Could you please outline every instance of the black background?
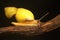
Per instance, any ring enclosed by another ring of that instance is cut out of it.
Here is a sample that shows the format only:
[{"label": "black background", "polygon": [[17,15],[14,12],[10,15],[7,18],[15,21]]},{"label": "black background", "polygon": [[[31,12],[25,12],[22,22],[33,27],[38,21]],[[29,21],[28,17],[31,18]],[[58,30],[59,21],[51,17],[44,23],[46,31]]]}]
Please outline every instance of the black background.
[{"label": "black background", "polygon": [[[6,27],[12,25],[10,24],[12,21],[16,21],[14,17],[13,18],[9,19],[5,17],[5,15],[4,15],[4,9],[5,7],[10,7],[11,6],[19,8],[22,7],[22,8],[25,8],[31,10],[34,14],[35,15],[35,19],[38,19],[47,13],[47,12],[50,12],[49,15],[48,15],[43,19],[41,21],[44,22],[49,20],[55,17],[56,16],[60,13],[60,2],[58,0],[0,0],[0,27]],[[52,40],[52,39],[54,40],[54,39],[57,39],[58,40],[59,37],[60,37],[60,33],[59,32],[60,31],[59,28],[58,29],[54,30],[52,32],[47,33],[47,34],[43,35],[43,37],[41,37],[39,36],[34,38],[34,40],[36,39],[36,40],[40,39],[40,40],[44,40],[44,39],[49,40],[49,39]],[[59,36],[59,37],[58,37]],[[57,37],[58,37],[58,38]]]}]

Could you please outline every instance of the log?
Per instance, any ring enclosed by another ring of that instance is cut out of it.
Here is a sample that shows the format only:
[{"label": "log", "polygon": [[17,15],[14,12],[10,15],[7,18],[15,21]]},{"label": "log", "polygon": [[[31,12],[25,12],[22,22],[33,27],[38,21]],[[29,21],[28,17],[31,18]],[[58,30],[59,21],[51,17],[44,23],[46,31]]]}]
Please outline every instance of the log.
[{"label": "log", "polygon": [[39,25],[37,26],[24,26],[26,27],[22,26],[12,26],[0,28],[0,36],[6,35],[5,36],[8,34],[8,35],[12,35],[16,34],[22,36],[20,35],[25,36],[31,36],[40,35],[44,33],[48,32],[60,27],[60,15],[57,15],[56,17],[51,20],[47,21],[48,22],[39,23]]}]

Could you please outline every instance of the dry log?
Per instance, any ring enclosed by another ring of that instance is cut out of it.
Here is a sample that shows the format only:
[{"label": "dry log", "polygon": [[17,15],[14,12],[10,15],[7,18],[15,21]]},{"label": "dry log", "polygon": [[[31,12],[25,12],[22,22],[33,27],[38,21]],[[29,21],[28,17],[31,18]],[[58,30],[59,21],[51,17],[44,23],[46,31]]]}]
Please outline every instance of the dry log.
[{"label": "dry log", "polygon": [[0,28],[0,36],[10,34],[14,35],[12,34],[17,34],[27,36],[31,36],[43,34],[43,33],[48,32],[55,29],[60,27],[60,15],[57,15],[56,17],[49,21],[42,23],[41,23],[37,26],[28,26],[30,27],[26,26],[25,27],[23,26],[12,26]]}]

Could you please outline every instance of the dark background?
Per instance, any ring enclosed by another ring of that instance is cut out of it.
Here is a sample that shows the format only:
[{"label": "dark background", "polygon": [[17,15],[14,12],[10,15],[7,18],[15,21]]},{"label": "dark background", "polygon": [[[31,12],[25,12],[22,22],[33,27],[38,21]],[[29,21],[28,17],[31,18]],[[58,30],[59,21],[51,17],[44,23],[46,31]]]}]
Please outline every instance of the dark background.
[{"label": "dark background", "polygon": [[[15,18],[13,17],[11,19],[6,18],[4,14],[4,9],[5,7],[10,7],[11,6],[19,8],[22,7],[22,8],[25,8],[31,10],[34,14],[35,15],[35,19],[38,19],[40,18],[48,12],[50,13],[46,17],[41,20],[43,22],[46,22],[46,21],[50,20],[56,16],[60,13],[60,1],[57,0],[0,0],[0,27],[6,27],[11,25],[10,23],[13,21],[16,21]],[[54,39],[57,39],[58,40],[59,37],[60,37],[60,33],[59,32],[60,31],[60,28],[58,28],[58,29],[54,30],[52,32],[47,33],[47,34],[43,35],[41,38],[40,36],[33,38],[33,40],[35,40],[35,39],[37,40],[40,39],[40,40],[45,40],[46,39],[46,40],[49,40],[49,39],[52,40],[52,39],[54,40]],[[58,37],[59,36],[59,37]],[[57,37],[58,37],[58,38]]]},{"label": "dark background", "polygon": [[1,20],[0,25],[1,27],[8,26],[12,25],[9,23],[12,21],[16,21],[14,17],[13,17],[10,19],[6,18],[4,14],[4,8],[7,7],[13,6],[14,7],[21,8],[19,7],[25,8],[30,10],[34,13],[35,17],[35,19],[38,19],[44,15],[48,12],[49,12],[49,16],[48,14],[46,18],[45,16],[45,18],[41,20],[42,22],[47,21],[53,18],[57,15],[59,14],[60,8],[59,9],[60,5],[60,2],[57,0],[58,1],[52,0],[1,0],[0,3],[0,22]]}]

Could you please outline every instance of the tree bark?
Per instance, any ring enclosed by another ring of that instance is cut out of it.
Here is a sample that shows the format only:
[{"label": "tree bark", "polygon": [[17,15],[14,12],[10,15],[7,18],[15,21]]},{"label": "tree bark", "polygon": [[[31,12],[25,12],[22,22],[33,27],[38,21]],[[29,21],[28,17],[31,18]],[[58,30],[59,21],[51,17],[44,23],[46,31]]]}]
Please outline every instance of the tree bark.
[{"label": "tree bark", "polygon": [[26,25],[26,27],[20,26],[12,26],[0,28],[0,36],[9,34],[10,35],[17,34],[27,36],[33,36],[42,34],[46,32],[48,32],[55,29],[60,27],[60,15],[57,15],[56,17],[49,21],[42,23],[37,26],[32,27],[34,26],[27,27]]}]

